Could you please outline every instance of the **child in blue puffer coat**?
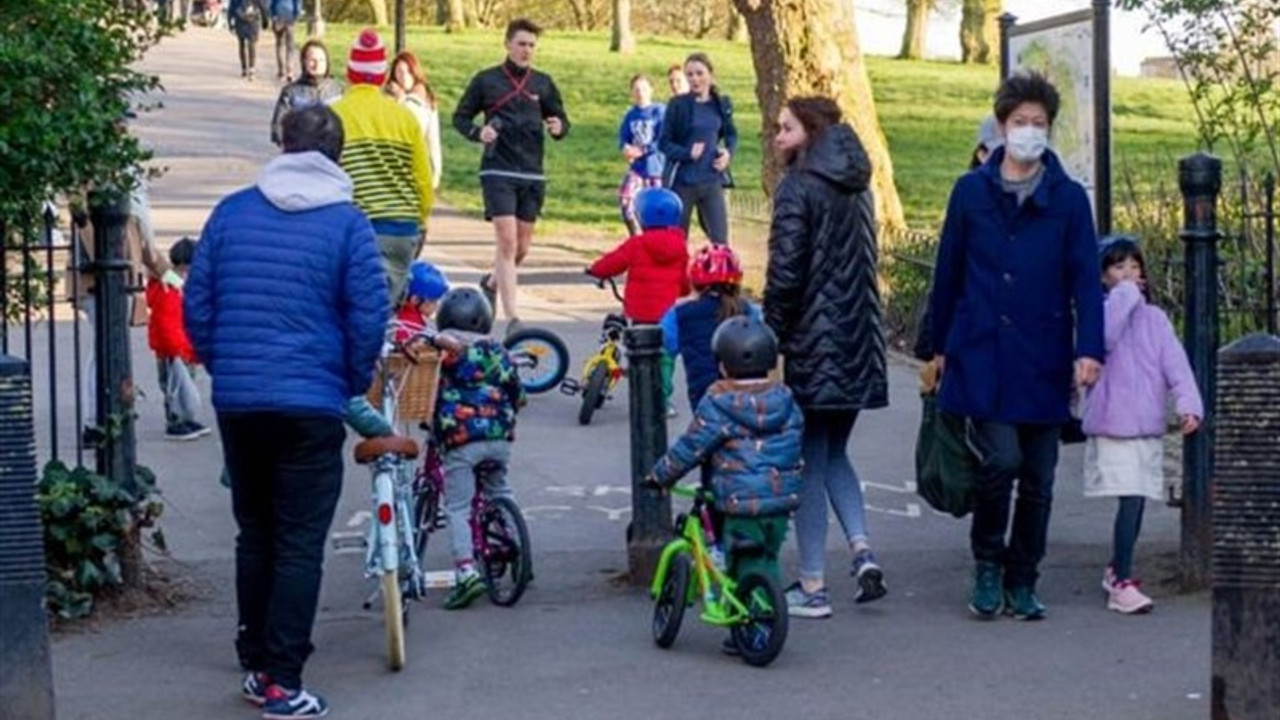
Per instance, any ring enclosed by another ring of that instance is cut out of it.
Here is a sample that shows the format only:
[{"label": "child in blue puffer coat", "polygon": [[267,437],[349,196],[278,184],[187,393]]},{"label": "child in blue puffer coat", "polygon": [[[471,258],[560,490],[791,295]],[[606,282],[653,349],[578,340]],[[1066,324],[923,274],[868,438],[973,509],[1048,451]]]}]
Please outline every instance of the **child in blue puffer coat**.
[{"label": "child in blue puffer coat", "polygon": [[[716,510],[725,516],[722,532],[728,552],[728,574],[737,580],[754,571],[766,574],[781,582],[777,556],[786,536],[790,513],[799,505],[802,480],[802,450],[803,416],[790,391],[780,382],[768,379],[778,360],[777,339],[761,320],[740,315],[722,322],[711,343],[726,379],[714,383],[698,405],[689,428],[652,470],[648,482],[666,488],[705,460],[709,460]],[[736,555],[734,544],[743,540],[764,548],[764,553]]]}]

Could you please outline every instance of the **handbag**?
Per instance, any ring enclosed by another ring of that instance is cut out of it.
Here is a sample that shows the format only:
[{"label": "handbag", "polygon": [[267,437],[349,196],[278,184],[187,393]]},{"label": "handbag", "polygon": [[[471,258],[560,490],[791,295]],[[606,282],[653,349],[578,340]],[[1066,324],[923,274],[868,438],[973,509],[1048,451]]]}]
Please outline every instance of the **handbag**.
[{"label": "handbag", "polygon": [[917,493],[935,510],[961,519],[972,511],[981,462],[981,457],[973,437],[974,431],[971,421],[942,412],[938,407],[936,392],[921,393],[922,407],[921,423],[918,432],[915,453]]}]

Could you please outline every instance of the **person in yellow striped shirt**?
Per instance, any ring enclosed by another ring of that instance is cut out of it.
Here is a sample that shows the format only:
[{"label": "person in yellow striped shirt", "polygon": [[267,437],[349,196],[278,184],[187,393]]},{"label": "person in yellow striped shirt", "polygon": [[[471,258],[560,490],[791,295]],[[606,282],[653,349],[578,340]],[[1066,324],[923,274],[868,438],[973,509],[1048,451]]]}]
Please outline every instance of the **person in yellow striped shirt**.
[{"label": "person in yellow striped shirt", "polygon": [[404,291],[408,268],[420,251],[434,199],[431,169],[427,149],[419,126],[412,113],[382,92],[388,70],[386,47],[374,29],[365,29],[357,37],[350,51],[347,69],[349,88],[331,106],[342,122],[345,137],[342,166],[354,184],[354,203],[367,215],[374,229],[387,273],[391,306],[397,307]]}]

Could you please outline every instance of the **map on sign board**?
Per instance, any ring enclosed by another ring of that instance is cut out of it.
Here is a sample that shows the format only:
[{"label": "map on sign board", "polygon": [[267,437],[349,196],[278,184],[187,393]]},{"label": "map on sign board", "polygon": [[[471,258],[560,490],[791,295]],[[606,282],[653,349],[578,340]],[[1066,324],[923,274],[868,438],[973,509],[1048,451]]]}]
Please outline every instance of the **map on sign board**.
[{"label": "map on sign board", "polygon": [[1045,75],[1057,88],[1061,97],[1061,107],[1053,127],[1051,146],[1063,162],[1067,172],[1084,186],[1093,203],[1097,176],[1093,47],[1093,17],[1086,11],[1062,18],[1065,22],[1051,25],[1047,22],[1012,28],[1009,37],[1010,70],[1014,73],[1023,70],[1035,70]]}]

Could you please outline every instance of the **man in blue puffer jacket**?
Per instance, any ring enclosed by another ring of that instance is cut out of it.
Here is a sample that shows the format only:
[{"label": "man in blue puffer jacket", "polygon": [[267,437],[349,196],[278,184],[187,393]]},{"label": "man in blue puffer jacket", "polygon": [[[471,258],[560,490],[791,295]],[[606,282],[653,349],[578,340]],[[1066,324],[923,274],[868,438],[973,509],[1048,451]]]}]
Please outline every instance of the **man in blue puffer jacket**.
[{"label": "man in blue puffer jacket", "polygon": [[324,700],[302,689],[301,671],[312,648],[310,637],[317,606],[326,538],[342,487],[344,420],[350,398],[367,392],[390,312],[385,274],[371,224],[352,202],[352,182],[338,165],[343,139],[341,121],[327,106],[313,106],[288,114],[282,128],[284,153],[266,166],[256,185],[223,198],[206,223],[185,287],[184,321],[192,343],[209,370],[237,523],[236,578],[239,619],[237,650],[246,675],[241,689],[246,700],[263,706],[265,718],[319,717],[328,711]]},{"label": "man in blue puffer jacket", "polygon": [[275,39],[275,47],[277,67],[277,79],[293,82],[292,66],[295,44],[294,27],[301,14],[301,0],[269,0],[271,26]]}]

